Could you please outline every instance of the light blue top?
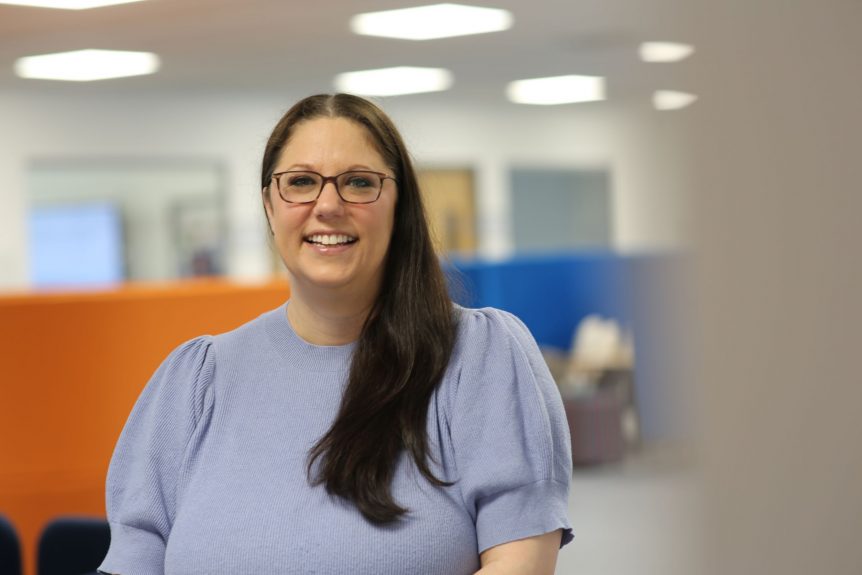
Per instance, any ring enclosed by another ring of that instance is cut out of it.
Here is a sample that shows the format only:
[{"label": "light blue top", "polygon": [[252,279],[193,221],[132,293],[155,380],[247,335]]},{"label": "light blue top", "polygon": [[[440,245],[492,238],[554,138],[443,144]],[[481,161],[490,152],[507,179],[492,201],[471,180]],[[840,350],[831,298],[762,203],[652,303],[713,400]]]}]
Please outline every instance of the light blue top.
[{"label": "light blue top", "polygon": [[561,399],[535,342],[524,325],[512,315],[495,309],[460,309],[459,334],[450,365],[428,408],[427,433],[436,477],[456,483],[446,488],[433,487],[416,469],[410,456],[401,457],[392,486],[395,500],[411,512],[395,525],[379,527],[367,522],[350,503],[327,494],[323,486],[309,486],[306,474],[307,452],[332,423],[342,397],[354,344],[330,347],[314,346],[299,338],[288,323],[285,304],[230,332],[193,339],[176,349],[157,370],[139,398],[116,446],[107,479],[107,505],[112,545],[99,570],[122,575],[234,575],[238,573],[421,575],[472,575],[479,567],[479,552],[499,544],[564,528],[563,545],[572,539],[566,508],[571,475],[570,440]]}]

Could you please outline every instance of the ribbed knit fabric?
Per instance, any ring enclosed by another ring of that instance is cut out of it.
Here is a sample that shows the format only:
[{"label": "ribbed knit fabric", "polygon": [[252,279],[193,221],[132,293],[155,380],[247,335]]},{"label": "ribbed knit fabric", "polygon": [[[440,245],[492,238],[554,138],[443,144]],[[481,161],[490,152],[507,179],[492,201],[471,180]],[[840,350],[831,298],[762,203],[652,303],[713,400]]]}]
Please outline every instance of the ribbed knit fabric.
[{"label": "ribbed knit fabric", "polygon": [[327,347],[311,345],[295,335],[286,317],[286,304],[230,332],[191,340],[175,350],[162,364],[143,391],[118,441],[108,474],[107,507],[113,541],[100,571],[123,575],[221,575],[262,572],[277,574],[472,575],[479,567],[479,553],[491,546],[563,528],[563,544],[573,537],[566,515],[571,466],[569,435],[561,400],[532,336],[517,318],[495,309],[460,310],[459,336],[450,365],[430,404],[427,429],[437,477],[456,483],[448,488],[435,488],[422,477],[408,456],[402,456],[393,484],[394,498],[411,512],[394,526],[378,527],[368,523],[350,503],[327,494],[323,486],[310,487],[306,475],[307,452],[330,425],[340,404],[354,345]]}]

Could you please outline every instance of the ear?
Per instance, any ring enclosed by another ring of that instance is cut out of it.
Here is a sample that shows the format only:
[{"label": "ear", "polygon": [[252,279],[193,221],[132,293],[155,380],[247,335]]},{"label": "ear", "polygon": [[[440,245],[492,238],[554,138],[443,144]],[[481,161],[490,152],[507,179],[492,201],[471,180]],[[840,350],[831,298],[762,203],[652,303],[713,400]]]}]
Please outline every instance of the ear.
[{"label": "ear", "polygon": [[268,225],[271,235],[274,236],[274,230],[272,224],[272,220],[274,216],[273,209],[270,197],[269,191],[269,187],[263,187],[262,190],[262,199],[264,207]]}]

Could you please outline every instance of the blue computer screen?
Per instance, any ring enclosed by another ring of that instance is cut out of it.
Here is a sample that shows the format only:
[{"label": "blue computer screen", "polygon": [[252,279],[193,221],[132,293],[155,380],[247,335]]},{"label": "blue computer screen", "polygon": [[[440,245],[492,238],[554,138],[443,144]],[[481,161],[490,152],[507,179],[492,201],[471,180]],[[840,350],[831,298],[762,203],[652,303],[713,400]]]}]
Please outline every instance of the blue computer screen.
[{"label": "blue computer screen", "polygon": [[121,214],[116,206],[105,203],[32,208],[29,214],[29,237],[31,281],[34,287],[77,286],[117,282],[123,280],[123,239]]}]

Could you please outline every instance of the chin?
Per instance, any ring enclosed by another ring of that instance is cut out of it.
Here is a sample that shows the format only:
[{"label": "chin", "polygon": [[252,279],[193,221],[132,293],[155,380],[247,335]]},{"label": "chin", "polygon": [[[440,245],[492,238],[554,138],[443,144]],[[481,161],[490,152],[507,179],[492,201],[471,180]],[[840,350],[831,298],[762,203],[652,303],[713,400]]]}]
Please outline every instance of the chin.
[{"label": "chin", "polygon": [[300,269],[287,269],[290,282],[298,286],[302,286],[309,290],[343,290],[355,293],[358,295],[367,293],[367,291],[375,282],[374,274],[362,273],[366,270],[357,269],[357,266],[333,265],[335,266],[296,266]]},{"label": "chin", "polygon": [[337,289],[350,287],[351,283],[349,279],[341,278],[335,278],[325,277],[327,278],[310,279],[308,283],[313,287],[321,289]]},{"label": "chin", "polygon": [[348,287],[355,284],[357,278],[351,276],[347,276],[343,274],[302,274],[294,276],[295,280],[299,283],[314,289],[339,289]]}]

